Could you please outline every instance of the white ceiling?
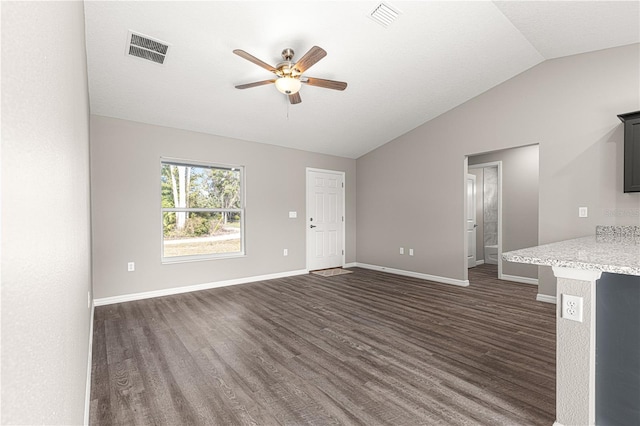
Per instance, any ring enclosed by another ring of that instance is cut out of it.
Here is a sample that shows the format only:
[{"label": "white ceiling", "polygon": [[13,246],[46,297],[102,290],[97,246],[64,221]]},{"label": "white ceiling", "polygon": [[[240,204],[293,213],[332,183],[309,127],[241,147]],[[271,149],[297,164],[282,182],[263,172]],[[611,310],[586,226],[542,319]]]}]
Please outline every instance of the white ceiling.
[{"label": "white ceiling", "polygon": [[[387,1],[403,13],[388,29],[368,18],[378,1],[253,1],[150,2],[120,1],[86,1],[85,6],[86,34],[91,113],[352,158],[358,157],[545,60],[585,52],[640,42],[640,1],[613,2],[569,2],[547,1],[519,2]],[[271,85],[239,90],[234,85],[273,78],[269,72],[231,53],[240,48],[275,66],[284,47],[294,48],[297,60],[315,44],[325,49],[329,54],[304,74],[308,76],[345,81],[350,85],[343,92],[304,85],[301,91],[302,104],[292,105]],[[159,65],[124,54],[129,29],[171,44],[165,65]]]}]

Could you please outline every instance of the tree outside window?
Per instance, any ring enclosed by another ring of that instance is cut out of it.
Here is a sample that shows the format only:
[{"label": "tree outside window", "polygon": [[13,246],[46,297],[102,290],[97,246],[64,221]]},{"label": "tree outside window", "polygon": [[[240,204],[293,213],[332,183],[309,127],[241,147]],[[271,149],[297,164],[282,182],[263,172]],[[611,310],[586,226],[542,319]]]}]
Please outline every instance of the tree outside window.
[{"label": "tree outside window", "polygon": [[239,166],[228,166],[184,163],[179,161],[163,160],[161,166],[162,227],[163,231],[162,257],[164,261],[192,260],[244,255],[243,233],[244,213],[243,190],[243,168]]}]

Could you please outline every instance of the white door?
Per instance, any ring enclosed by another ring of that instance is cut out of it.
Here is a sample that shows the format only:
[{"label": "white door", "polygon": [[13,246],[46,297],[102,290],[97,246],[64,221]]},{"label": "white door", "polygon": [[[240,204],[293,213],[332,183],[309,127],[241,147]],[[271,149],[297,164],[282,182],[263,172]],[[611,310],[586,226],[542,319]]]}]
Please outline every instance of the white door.
[{"label": "white door", "polygon": [[307,270],[313,270],[324,269],[343,266],[344,234],[344,174],[340,172],[322,171],[307,169]]},{"label": "white door", "polygon": [[466,227],[467,240],[468,244],[467,258],[468,268],[475,267],[476,265],[476,230],[477,226],[476,219],[476,176],[472,174],[467,174],[467,196]]}]

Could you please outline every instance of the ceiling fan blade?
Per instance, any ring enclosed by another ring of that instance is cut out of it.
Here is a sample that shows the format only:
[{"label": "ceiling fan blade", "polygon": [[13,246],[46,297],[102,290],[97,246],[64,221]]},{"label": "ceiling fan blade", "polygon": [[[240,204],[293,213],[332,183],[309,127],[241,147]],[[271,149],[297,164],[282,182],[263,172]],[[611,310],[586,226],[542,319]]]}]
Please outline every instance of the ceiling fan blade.
[{"label": "ceiling fan blade", "polygon": [[273,83],[277,80],[273,79],[271,80],[266,80],[245,84],[235,86],[235,88],[240,89],[245,89],[264,85],[268,84]]},{"label": "ceiling fan blade", "polygon": [[290,103],[292,104],[296,104],[301,103],[301,98],[299,92],[296,93],[291,95],[288,95]]},{"label": "ceiling fan blade", "polygon": [[327,55],[327,52],[323,49],[317,46],[313,46],[293,67],[299,71],[299,73],[303,73],[321,59]]},{"label": "ceiling fan blade", "polygon": [[271,72],[276,73],[277,69],[272,66],[264,62],[250,54],[242,50],[238,49],[234,50],[233,49],[233,53],[259,66]]},{"label": "ceiling fan blade", "polygon": [[341,91],[347,88],[347,83],[338,81],[307,77],[306,81],[301,79],[302,82],[312,86],[321,87]]}]

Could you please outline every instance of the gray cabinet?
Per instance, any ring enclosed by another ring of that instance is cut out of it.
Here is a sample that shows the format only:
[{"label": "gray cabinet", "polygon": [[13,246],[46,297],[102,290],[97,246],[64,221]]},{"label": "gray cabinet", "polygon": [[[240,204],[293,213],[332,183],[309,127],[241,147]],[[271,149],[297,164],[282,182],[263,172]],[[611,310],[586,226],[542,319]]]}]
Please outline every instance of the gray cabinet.
[{"label": "gray cabinet", "polygon": [[603,273],[596,286],[597,297],[596,312],[596,424],[610,426],[640,425],[640,276]]},{"label": "gray cabinet", "polygon": [[624,192],[640,192],[640,111],[633,112],[619,115],[617,116],[624,124]]}]

